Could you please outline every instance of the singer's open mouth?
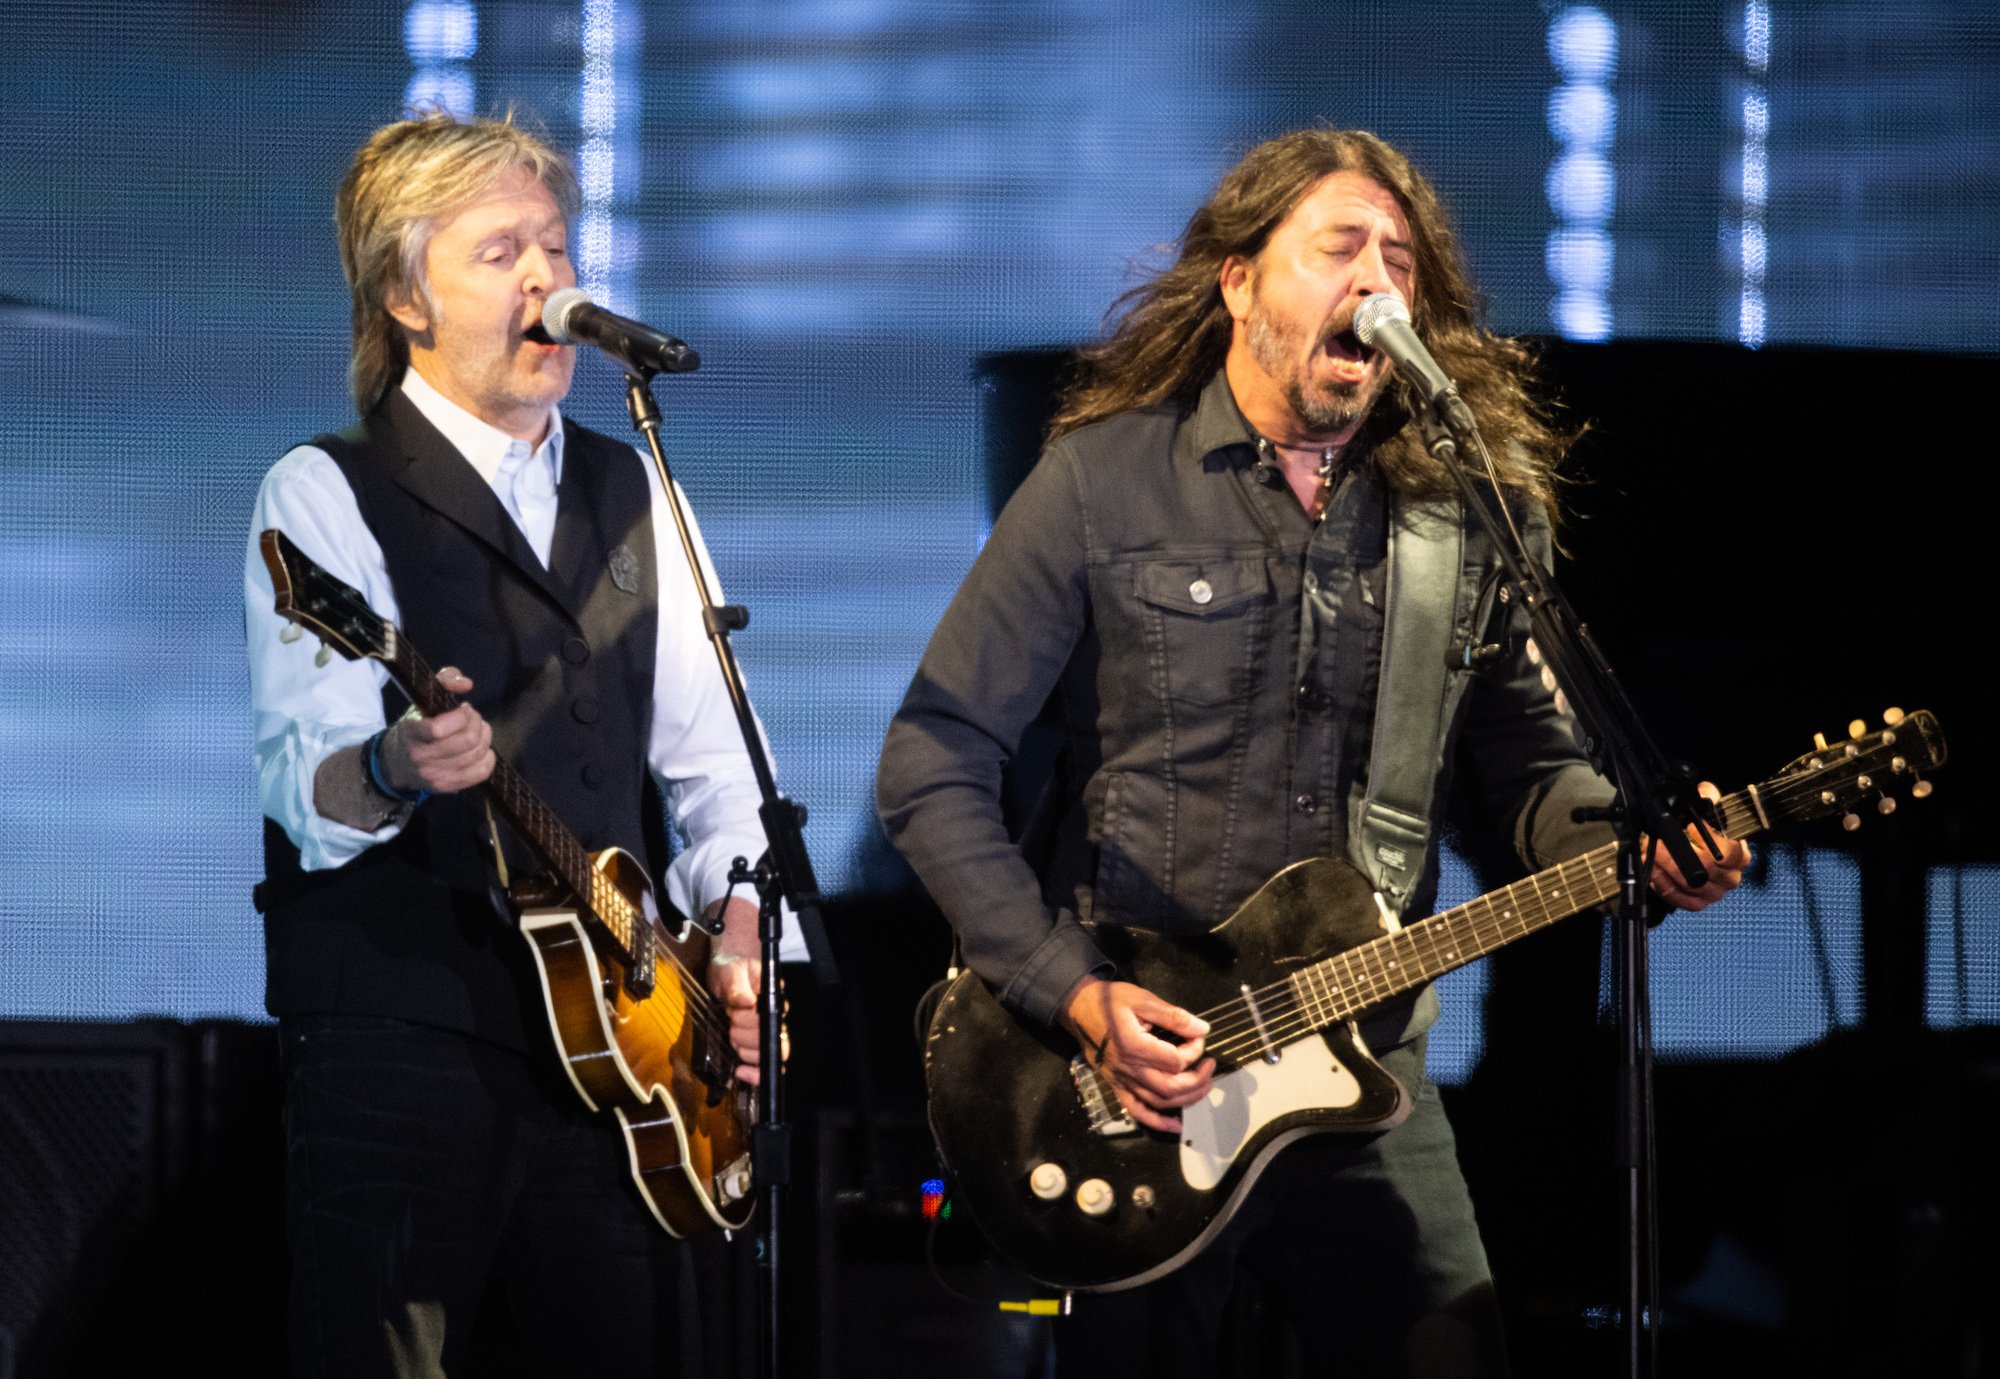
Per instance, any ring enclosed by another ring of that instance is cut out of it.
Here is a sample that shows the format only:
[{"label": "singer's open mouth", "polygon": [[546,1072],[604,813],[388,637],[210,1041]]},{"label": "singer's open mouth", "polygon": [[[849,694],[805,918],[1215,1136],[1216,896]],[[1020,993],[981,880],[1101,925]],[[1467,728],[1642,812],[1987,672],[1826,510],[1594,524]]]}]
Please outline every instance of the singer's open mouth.
[{"label": "singer's open mouth", "polygon": [[1336,357],[1353,362],[1365,363],[1372,358],[1375,351],[1362,343],[1350,328],[1335,334],[1326,344],[1327,351]]},{"label": "singer's open mouth", "polygon": [[523,331],[524,339],[537,344],[554,347],[557,343],[547,332],[542,323],[538,321]]}]

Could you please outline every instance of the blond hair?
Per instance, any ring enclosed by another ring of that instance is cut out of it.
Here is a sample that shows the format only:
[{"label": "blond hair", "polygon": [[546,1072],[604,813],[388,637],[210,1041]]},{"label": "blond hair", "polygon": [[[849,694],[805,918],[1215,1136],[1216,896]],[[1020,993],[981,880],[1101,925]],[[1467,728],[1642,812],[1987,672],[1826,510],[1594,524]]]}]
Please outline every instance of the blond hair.
[{"label": "blond hair", "polygon": [[388,312],[391,300],[409,301],[430,314],[425,263],[427,247],[438,223],[517,169],[525,168],[546,187],[566,216],[574,215],[581,201],[577,180],[567,161],[545,141],[506,118],[462,120],[442,111],[389,124],[375,131],[356,153],[336,196],[335,219],[342,270],[351,294],[353,344],[348,379],[357,410],[365,416],[401,377],[409,362],[407,332]]}]

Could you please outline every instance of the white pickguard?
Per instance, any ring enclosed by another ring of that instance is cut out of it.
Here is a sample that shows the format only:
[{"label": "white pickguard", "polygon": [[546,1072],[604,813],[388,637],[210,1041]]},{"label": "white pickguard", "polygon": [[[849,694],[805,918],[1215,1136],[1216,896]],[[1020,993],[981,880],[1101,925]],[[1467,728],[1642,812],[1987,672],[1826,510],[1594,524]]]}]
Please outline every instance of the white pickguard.
[{"label": "white pickguard", "polygon": [[1245,1144],[1261,1127],[1296,1110],[1352,1107],[1361,1097],[1361,1086],[1354,1074],[1336,1060],[1327,1042],[1317,1033],[1283,1047],[1278,1063],[1257,1062],[1216,1077],[1205,1101],[1183,1108],[1180,1163],[1185,1180],[1196,1190],[1211,1190],[1221,1182]]}]

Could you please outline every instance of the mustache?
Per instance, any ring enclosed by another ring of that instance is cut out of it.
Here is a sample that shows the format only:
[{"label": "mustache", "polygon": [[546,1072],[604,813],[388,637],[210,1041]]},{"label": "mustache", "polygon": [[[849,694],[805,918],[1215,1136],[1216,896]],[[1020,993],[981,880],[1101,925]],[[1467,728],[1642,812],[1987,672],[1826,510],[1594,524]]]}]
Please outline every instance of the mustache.
[{"label": "mustache", "polygon": [[1372,358],[1377,351],[1361,342],[1353,330],[1353,320],[1359,308],[1339,310],[1323,327],[1316,342],[1318,348],[1357,356],[1365,361]]}]

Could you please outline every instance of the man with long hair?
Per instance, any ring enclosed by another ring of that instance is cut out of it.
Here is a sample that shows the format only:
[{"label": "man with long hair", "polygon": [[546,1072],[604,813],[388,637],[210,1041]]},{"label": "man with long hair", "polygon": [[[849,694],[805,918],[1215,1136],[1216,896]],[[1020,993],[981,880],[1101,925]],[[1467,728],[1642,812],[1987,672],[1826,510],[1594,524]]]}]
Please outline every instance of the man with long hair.
[{"label": "man with long hair", "polygon": [[[1437,194],[1401,154],[1370,133],[1304,130],[1263,143],[1243,159],[1189,222],[1172,265],[1133,293],[1109,339],[1086,352],[1040,461],[1012,500],[936,632],[886,740],[877,788],[882,821],[959,933],[966,961],[1020,1019],[1067,1032],[1141,1127],[1172,1134],[1214,1075],[1201,1019],[1120,975],[1080,920],[1198,933],[1215,926],[1284,865],[1314,856],[1346,856],[1400,916],[1428,916],[1436,893],[1438,833],[1447,820],[1507,841],[1530,868],[1564,860],[1609,835],[1570,816],[1610,794],[1579,753],[1563,710],[1520,648],[1480,669],[1446,667],[1452,648],[1507,640],[1510,606],[1498,596],[1500,561],[1419,439],[1412,401],[1387,361],[1353,335],[1354,312],[1372,295],[1396,295],[1491,437],[1509,502],[1541,560],[1549,557],[1560,434],[1533,396],[1526,350],[1487,331]],[[1362,1021],[1363,1039],[1412,1094],[1408,1118],[1385,1134],[1309,1137],[1278,1154],[1227,1227],[1189,1265],[1139,1289],[1084,1297],[1055,1333],[1064,1373],[1213,1374],[1221,1312],[1237,1269],[1258,1273],[1343,1374],[1475,1375],[1505,1371],[1487,1265],[1445,1117],[1422,1066],[1437,999],[1426,987]],[[1053,695],[1066,731],[1034,862],[1009,841],[998,802],[1001,771]],[[1727,840],[1705,887],[1693,889],[1666,863],[1654,883],[1676,905],[1700,909],[1738,882],[1748,851]]]},{"label": "man with long hair", "polygon": [[[726,882],[732,858],[762,850],[756,787],[654,469],[629,447],[561,417],[575,359],[539,326],[545,298],[576,281],[566,242],[578,184],[563,157],[514,122],[430,116],[384,126],[358,150],[336,197],[336,233],[352,301],[351,391],[361,424],[288,451],[264,480],[253,516],[245,576],[255,744],[265,818],[267,1005],[280,1022],[284,1066],[293,1375],[438,1376],[476,1368],[482,1303],[504,1302],[535,1373],[668,1373],[681,1351],[682,1253],[638,1198],[618,1125],[588,1112],[563,1075],[530,953],[498,891],[505,873],[543,870],[517,839],[499,836],[479,790],[501,754],[585,847],[647,855],[662,799],[688,843],[663,880],[680,910],[723,919],[703,981],[725,1010],[742,1080],[756,1080],[757,911]],[[312,638],[285,638],[256,538],[274,527],[411,637],[462,703],[437,717],[417,716],[377,661],[316,663]]]}]

